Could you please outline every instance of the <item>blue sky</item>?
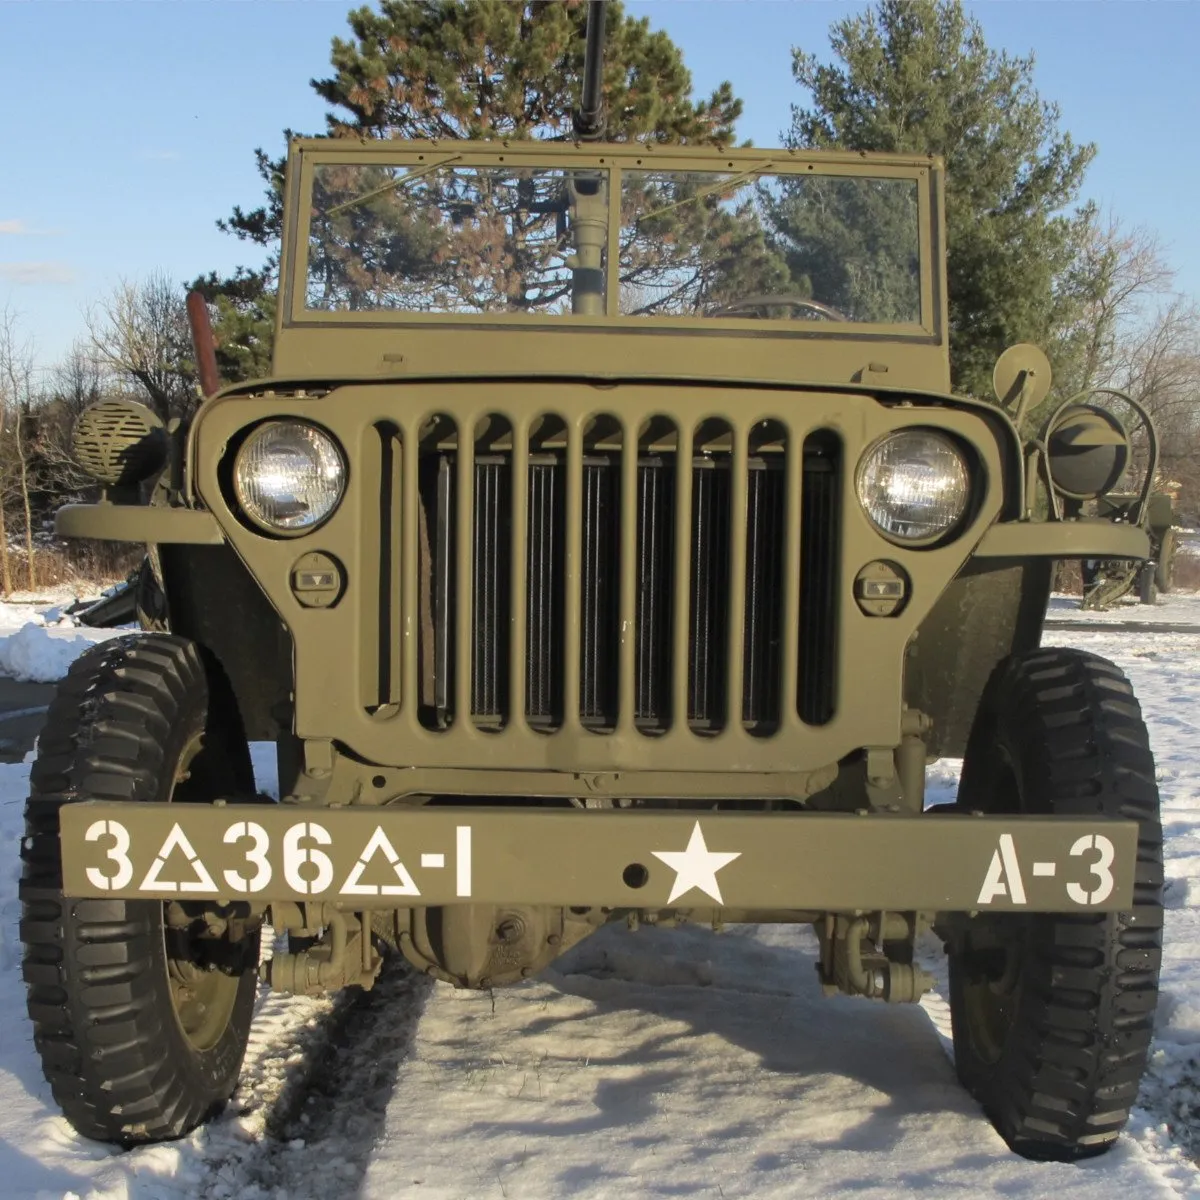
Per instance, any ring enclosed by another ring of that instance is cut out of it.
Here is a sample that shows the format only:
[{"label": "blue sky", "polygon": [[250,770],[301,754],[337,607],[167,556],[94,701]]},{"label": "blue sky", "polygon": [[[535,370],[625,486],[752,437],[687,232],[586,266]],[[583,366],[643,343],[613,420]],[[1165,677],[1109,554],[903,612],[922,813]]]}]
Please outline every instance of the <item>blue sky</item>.
[{"label": "blue sky", "polygon": [[[345,30],[345,0],[125,0],[0,0],[0,150],[0,304],[16,309],[43,365],[60,356],[83,330],[83,311],[117,282],[160,268],[179,280],[257,260],[252,249],[217,231],[213,222],[235,205],[254,206],[262,192],[253,167],[253,148],[281,149],[281,129],[322,132],[324,108],[307,85],[311,77],[326,74],[330,39]],[[1200,245],[1196,216],[1200,185],[1200,2],[1189,0],[987,0],[969,5],[993,47],[1037,55],[1036,82],[1043,97],[1061,105],[1063,129],[1100,147],[1084,191],[1126,221],[1160,233],[1182,289],[1200,297]],[[763,146],[776,141],[801,93],[790,76],[792,45],[827,56],[829,24],[863,5],[832,0],[633,0],[628,7],[670,33],[683,50],[699,92],[728,77],[746,104],[740,134]]]}]

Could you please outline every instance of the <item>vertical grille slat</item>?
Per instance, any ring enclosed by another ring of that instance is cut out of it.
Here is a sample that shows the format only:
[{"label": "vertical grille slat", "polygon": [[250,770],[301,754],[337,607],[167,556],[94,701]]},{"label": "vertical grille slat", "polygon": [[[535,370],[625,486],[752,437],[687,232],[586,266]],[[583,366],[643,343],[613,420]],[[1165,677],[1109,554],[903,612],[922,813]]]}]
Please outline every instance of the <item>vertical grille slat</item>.
[{"label": "vertical grille slat", "polygon": [[803,437],[792,427],[788,432],[784,469],[786,483],[783,487],[784,526],[782,575],[783,585],[781,622],[780,685],[780,719],[794,724],[799,714],[798,705],[793,709],[793,700],[798,697],[799,681],[799,638],[801,594],[801,571],[800,548],[802,521]]},{"label": "vertical grille slat", "polygon": [[[405,577],[402,562],[405,535],[402,519],[403,507],[401,491],[405,481],[402,469],[403,450],[397,426],[389,422],[379,422],[373,427],[378,439],[378,518],[376,527],[378,563],[374,584],[377,616],[373,629],[364,622],[364,664],[374,661],[376,668],[373,684],[364,679],[363,704],[376,717],[388,717],[398,711],[403,689],[402,678],[404,648],[402,644],[403,614],[407,611],[401,582]],[[369,538],[368,525],[362,532]],[[364,471],[371,468],[364,462]]]},{"label": "vertical grille slat", "polygon": [[583,623],[576,615],[582,613],[582,584],[585,566],[584,543],[584,465],[583,432],[580,422],[569,422],[566,431],[566,497],[564,527],[565,533],[564,612],[571,615],[564,620],[564,727],[578,726],[582,723],[581,702],[582,694],[581,685],[584,636]]},{"label": "vertical grille slat", "polygon": [[475,606],[474,537],[475,511],[475,469],[474,420],[466,419],[459,424],[455,457],[457,496],[457,509],[455,527],[455,558],[457,594],[455,598],[455,644],[459,649],[454,666],[454,722],[464,722],[470,712],[473,658],[471,651],[473,645],[472,624],[477,614]]},{"label": "vertical grille slat", "polygon": [[400,596],[402,635],[401,640],[401,665],[402,681],[400,701],[411,721],[417,719],[424,699],[421,693],[421,646],[425,643],[427,631],[431,634],[428,605],[422,603],[424,589],[422,583],[427,565],[427,556],[422,554],[422,510],[420,486],[420,460],[418,439],[414,431],[408,430],[401,443],[402,458],[401,481],[401,557]]},{"label": "vertical grille slat", "polygon": [[528,513],[531,521],[535,510],[530,502],[531,470],[528,449],[528,432],[523,424],[512,429],[511,477],[512,493],[509,506],[509,565],[508,708],[509,720],[529,715],[527,667],[532,661],[530,650],[530,569],[532,560],[530,524],[519,516]]},{"label": "vertical grille slat", "polygon": [[641,435],[636,423],[630,422],[621,427],[620,480],[620,524],[618,607],[618,628],[619,650],[617,691],[617,727],[624,731],[633,731],[638,719],[639,662],[642,654],[643,633],[638,616],[641,603],[642,574],[640,557],[645,545],[641,525],[643,507],[641,502],[642,474],[639,464],[639,440]]},{"label": "vertical grille slat", "polygon": [[[672,577],[673,600],[672,605],[671,658],[671,704],[673,714],[683,714],[685,721],[689,713],[690,648],[691,642],[690,617],[690,589],[679,585],[678,581],[690,579],[692,555],[691,530],[694,470],[675,469],[673,549],[674,565]],[[691,464],[693,460],[693,431],[689,425],[681,424],[677,430],[677,463]]]}]

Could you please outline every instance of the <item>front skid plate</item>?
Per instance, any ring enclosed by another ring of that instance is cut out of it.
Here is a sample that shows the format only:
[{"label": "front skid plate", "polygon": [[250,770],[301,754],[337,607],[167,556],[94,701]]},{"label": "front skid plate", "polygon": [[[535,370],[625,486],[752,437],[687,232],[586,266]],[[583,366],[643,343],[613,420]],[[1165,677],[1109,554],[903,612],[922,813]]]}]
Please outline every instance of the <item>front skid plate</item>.
[{"label": "front skid plate", "polygon": [[306,809],[280,805],[202,805],[81,802],[60,809],[64,890],[66,896],[332,901],[346,908],[470,903],[659,909],[719,906],[748,909],[972,911],[977,909],[1070,912],[1128,909],[1132,901],[1138,826],[1130,821],[1018,817],[835,815],[408,808]]}]

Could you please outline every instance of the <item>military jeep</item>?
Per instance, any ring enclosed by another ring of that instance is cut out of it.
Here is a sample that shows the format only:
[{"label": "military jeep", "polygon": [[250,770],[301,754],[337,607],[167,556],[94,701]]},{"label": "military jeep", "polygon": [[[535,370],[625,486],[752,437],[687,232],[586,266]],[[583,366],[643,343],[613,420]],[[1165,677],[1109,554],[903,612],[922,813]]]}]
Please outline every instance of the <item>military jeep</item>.
[{"label": "military jeep", "polygon": [[1172,496],[1166,492],[1153,492],[1144,503],[1140,494],[1111,493],[1100,498],[1096,506],[1097,514],[1113,522],[1141,522],[1146,529],[1150,545],[1150,558],[1145,561],[1086,559],[1081,564],[1082,588],[1081,609],[1106,610],[1136,590],[1138,600],[1144,604],[1156,604],[1160,593],[1170,592],[1173,576],[1176,545],[1174,506]]},{"label": "military jeep", "polygon": [[[917,936],[932,930],[947,947],[957,1070],[1014,1150],[1035,1157],[1076,1159],[1112,1145],[1133,1103],[1151,1039],[1161,932],[1161,839],[1153,764],[1137,702],[1119,669],[1099,657],[1039,644],[1054,560],[1148,558],[1145,529],[1081,515],[1123,473],[1131,434],[1085,397],[1062,402],[1037,437],[1023,442],[1018,424],[1050,392],[1049,368],[1039,350],[1016,346],[999,361],[995,401],[951,394],[941,161],[931,157],[625,144],[297,140],[290,146],[273,377],[220,389],[202,311],[196,344],[207,395],[192,423],[165,428],[136,403],[106,401],[80,419],[76,452],[105,488],[102,502],[60,510],[59,533],[145,543],[150,549],[138,605],[144,628],[88,651],[58,687],[33,766],[22,884],[24,968],[37,1047],[56,1099],[81,1134],[126,1145],[183,1135],[218,1109],[235,1089],[259,981],[293,993],[370,986],[389,955],[461,988],[521,982],[603,925],[793,921],[816,928],[821,987],[881,1001],[916,1002],[933,981],[913,958]],[[966,757],[956,804],[926,806],[926,765],[939,756]],[[277,744],[280,802],[257,793],[248,742]]]}]

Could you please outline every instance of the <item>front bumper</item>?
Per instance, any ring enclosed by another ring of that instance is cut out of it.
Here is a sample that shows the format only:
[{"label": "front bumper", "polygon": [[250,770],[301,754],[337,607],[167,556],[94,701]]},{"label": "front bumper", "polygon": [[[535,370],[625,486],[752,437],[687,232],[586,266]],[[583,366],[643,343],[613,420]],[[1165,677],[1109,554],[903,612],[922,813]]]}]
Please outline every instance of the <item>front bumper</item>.
[{"label": "front bumper", "polygon": [[660,909],[1082,912],[1130,908],[1136,861],[1136,822],[1067,818],[622,811],[475,809],[459,807],[310,809],[289,805],[200,805],[82,802],[60,810],[64,891],[67,896],[234,901],[320,900],[351,910],[474,903]]},{"label": "front bumper", "polygon": [[55,535],[60,537],[137,542],[154,544],[223,545],[225,539],[220,527],[210,513],[194,509],[171,507],[106,504],[65,504],[55,514]]}]

